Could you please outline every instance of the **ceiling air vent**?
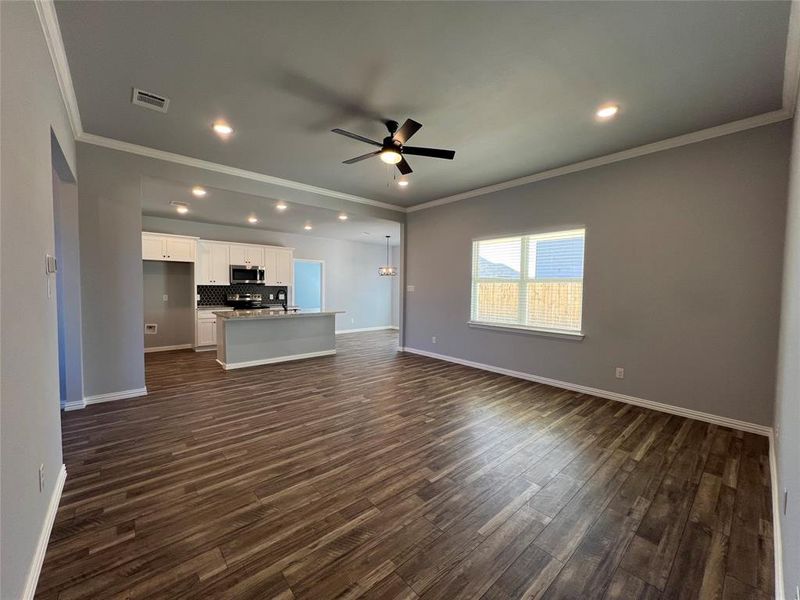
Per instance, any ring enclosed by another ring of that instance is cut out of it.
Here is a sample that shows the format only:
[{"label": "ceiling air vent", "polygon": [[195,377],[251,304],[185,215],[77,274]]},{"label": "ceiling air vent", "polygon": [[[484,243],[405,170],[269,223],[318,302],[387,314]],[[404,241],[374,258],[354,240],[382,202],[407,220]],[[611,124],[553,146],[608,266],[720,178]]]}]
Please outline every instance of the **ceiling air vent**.
[{"label": "ceiling air vent", "polygon": [[169,105],[169,99],[137,88],[133,88],[132,104],[164,113],[166,113]]}]

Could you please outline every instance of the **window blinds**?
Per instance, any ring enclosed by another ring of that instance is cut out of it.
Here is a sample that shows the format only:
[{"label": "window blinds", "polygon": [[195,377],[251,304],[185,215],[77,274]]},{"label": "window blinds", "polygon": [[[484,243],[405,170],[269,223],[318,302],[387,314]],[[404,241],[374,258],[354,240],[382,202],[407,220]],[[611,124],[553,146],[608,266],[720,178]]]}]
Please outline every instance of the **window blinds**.
[{"label": "window blinds", "polygon": [[575,333],[581,331],[585,229],[537,234],[473,241],[473,252],[471,320],[478,323]]}]

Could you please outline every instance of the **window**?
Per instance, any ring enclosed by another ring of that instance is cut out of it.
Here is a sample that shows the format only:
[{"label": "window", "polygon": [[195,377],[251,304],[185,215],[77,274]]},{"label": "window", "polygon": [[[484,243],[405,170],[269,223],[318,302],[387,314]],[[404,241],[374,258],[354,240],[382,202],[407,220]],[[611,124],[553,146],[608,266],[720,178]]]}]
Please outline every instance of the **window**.
[{"label": "window", "polygon": [[579,334],[581,329],[585,229],[473,241],[471,323],[541,330],[558,333]]}]

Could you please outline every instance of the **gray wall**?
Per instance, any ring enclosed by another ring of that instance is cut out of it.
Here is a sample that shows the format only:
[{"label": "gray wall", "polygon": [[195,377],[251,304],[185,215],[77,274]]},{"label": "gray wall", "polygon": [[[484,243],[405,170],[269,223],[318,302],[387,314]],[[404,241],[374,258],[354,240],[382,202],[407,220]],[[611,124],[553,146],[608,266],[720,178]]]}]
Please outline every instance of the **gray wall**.
[{"label": "gray wall", "polygon": [[[157,333],[144,335],[144,344],[145,348],[190,344],[194,343],[195,314],[193,308],[193,263],[166,262],[160,261],[142,261],[143,269],[143,301],[144,319],[142,327],[147,323],[157,323]],[[167,301],[162,300],[166,294]]]},{"label": "gray wall", "polygon": [[238,227],[200,223],[188,221],[144,216],[142,220],[143,231],[196,236],[203,239],[239,242],[260,243],[295,248],[294,258],[325,260],[325,294],[326,308],[346,311],[336,316],[336,331],[392,325],[391,279],[378,276],[378,269],[385,261],[385,247],[378,245]]},{"label": "gray wall", "polygon": [[786,515],[779,515],[783,550],[783,566],[785,593],[787,598],[791,598],[796,586],[800,586],[800,121],[795,115],[787,221],[779,356],[778,379],[775,413],[775,448],[778,472],[778,481],[773,483],[782,498],[782,490],[788,490],[790,501]]},{"label": "gray wall", "polygon": [[[3,300],[0,310],[0,453],[0,597],[5,599],[21,598],[62,461],[60,427],[55,277],[44,275],[45,254],[54,254],[53,189],[51,151],[51,127],[60,142],[67,162],[75,174],[75,151],[68,120],[33,2],[1,2],[0,7],[0,46],[2,147],[0,151],[1,186],[0,191],[0,278]],[[45,487],[41,493],[38,488],[38,465],[45,467]],[[53,293],[48,297],[48,283]]]},{"label": "gray wall", "polygon": [[62,406],[69,403],[80,404],[83,399],[82,331],[80,284],[80,260],[77,186],[75,182],[63,181],[54,168],[53,175],[53,197],[55,244],[58,267],[56,276],[57,284],[57,299],[60,395]]},{"label": "gray wall", "polygon": [[[399,327],[400,323],[400,277],[391,277],[391,325],[394,327]],[[401,246],[392,246],[390,255],[391,257],[392,265],[399,269],[400,269]]]},{"label": "gray wall", "polygon": [[[764,425],[772,422],[790,134],[789,123],[781,123],[426,210],[407,214],[407,284],[417,287],[405,297],[405,346]],[[474,237],[586,226],[585,286],[583,323],[586,339],[579,341],[469,328],[471,241]],[[614,367],[625,367],[625,380],[615,380]]]},{"label": "gray wall", "polygon": [[[83,309],[84,384],[86,396],[144,388],[144,376],[142,318],[143,314],[141,248],[141,180],[143,175],[274,198],[344,211],[353,215],[361,215],[403,222],[405,214],[394,211],[317,195],[307,191],[279,187],[257,181],[78,142],[77,149],[81,172],[79,191],[81,258],[81,286]],[[374,322],[376,317],[365,314],[348,328],[356,326],[358,322]],[[356,253],[351,258],[356,263],[368,260]],[[332,307],[339,298],[328,297]]]}]

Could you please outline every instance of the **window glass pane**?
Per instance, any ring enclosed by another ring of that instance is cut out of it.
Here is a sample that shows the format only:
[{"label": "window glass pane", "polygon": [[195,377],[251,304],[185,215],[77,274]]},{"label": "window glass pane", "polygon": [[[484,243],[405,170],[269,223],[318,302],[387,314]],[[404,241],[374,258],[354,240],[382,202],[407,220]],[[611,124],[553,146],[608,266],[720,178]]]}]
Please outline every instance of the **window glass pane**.
[{"label": "window glass pane", "polygon": [[583,277],[584,244],[584,237],[580,236],[557,239],[543,239],[529,238],[529,254],[528,277],[539,280],[548,279],[579,279]]},{"label": "window glass pane", "polygon": [[519,295],[520,287],[519,283],[491,282],[479,282],[476,287],[475,294],[476,307],[473,313],[473,319],[484,322],[515,323],[519,322]]},{"label": "window glass pane", "polygon": [[521,237],[492,240],[478,241],[478,278],[519,279],[521,270]]},{"label": "window glass pane", "polygon": [[474,278],[472,282],[472,303],[471,318],[475,321],[541,329],[581,332],[585,230],[575,229],[559,232],[477,241],[473,243]]},{"label": "window glass pane", "polygon": [[583,281],[539,281],[527,283],[528,302],[527,306],[526,325],[530,327],[575,331],[581,331],[582,298]]}]

